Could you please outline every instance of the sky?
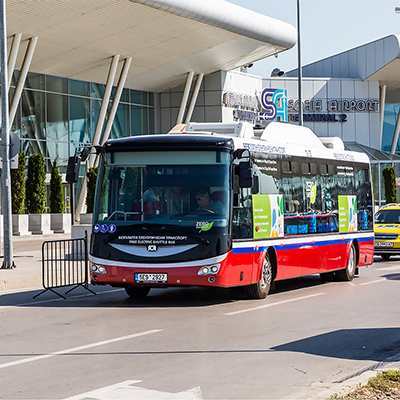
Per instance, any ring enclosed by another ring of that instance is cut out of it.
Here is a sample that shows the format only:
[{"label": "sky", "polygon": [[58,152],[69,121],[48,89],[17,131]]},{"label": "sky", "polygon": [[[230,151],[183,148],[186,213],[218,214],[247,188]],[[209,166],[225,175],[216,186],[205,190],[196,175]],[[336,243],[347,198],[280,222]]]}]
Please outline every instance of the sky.
[{"label": "sky", "polygon": [[[302,65],[308,64],[384,37],[393,34],[400,34],[400,14],[395,13],[395,6],[400,7],[400,0],[300,0],[300,15],[301,51]],[[226,0],[226,1],[288,23],[297,28],[297,0]],[[297,44],[292,48],[279,54],[278,58],[272,57],[256,62],[252,68],[248,69],[248,73],[268,78],[275,67],[287,71],[297,68],[298,49]]]}]

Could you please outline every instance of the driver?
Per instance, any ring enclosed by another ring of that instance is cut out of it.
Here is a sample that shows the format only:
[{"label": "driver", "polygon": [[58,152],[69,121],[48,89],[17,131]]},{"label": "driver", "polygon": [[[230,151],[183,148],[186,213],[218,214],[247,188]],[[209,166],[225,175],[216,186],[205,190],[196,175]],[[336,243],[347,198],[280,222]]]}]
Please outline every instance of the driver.
[{"label": "driver", "polygon": [[195,211],[208,210],[216,214],[220,214],[224,213],[225,209],[224,205],[219,201],[213,201],[211,200],[208,192],[204,190],[197,192],[196,199],[199,206]]}]

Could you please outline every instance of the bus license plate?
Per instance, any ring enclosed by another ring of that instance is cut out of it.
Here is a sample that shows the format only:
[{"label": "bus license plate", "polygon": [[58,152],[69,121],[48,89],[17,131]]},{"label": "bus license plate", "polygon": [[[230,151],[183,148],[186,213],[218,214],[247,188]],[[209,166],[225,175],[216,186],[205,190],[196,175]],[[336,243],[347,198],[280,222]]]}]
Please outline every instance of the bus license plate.
[{"label": "bus license plate", "polygon": [[374,247],[393,247],[393,242],[375,242],[374,245]]},{"label": "bus license plate", "polygon": [[154,283],[162,283],[167,282],[167,274],[165,273],[135,273],[135,282]]}]

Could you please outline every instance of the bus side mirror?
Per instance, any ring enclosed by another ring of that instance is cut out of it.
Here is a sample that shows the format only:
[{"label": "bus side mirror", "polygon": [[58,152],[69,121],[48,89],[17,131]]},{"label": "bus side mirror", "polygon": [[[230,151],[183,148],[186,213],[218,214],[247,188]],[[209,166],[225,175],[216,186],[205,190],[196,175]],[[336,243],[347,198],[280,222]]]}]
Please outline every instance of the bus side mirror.
[{"label": "bus side mirror", "polygon": [[253,182],[251,192],[253,194],[258,194],[259,192],[259,177],[256,175],[254,175],[253,178]]},{"label": "bus side mirror", "polygon": [[253,171],[251,167],[251,165],[249,161],[243,161],[239,163],[239,186],[242,188],[251,188],[253,184]]}]

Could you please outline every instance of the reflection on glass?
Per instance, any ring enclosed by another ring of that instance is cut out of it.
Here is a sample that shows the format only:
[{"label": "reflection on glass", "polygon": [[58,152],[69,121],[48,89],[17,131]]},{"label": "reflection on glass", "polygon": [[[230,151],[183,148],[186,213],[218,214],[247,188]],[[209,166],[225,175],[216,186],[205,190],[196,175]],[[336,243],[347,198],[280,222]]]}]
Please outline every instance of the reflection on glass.
[{"label": "reflection on glass", "polygon": [[45,94],[41,92],[27,90],[23,90],[21,100],[22,105],[21,126],[21,137],[28,139],[46,139],[45,130],[45,112],[44,108],[45,100],[44,102]]},{"label": "reflection on glass", "polygon": [[40,90],[45,90],[45,76],[46,75],[33,72],[28,72],[24,87],[26,88]]},{"label": "reflection on glass", "polygon": [[146,105],[148,104],[147,97],[147,92],[143,92],[135,90],[131,90],[131,96],[130,102],[136,104],[142,105]]},{"label": "reflection on glass", "polygon": [[69,93],[73,95],[81,96],[90,97],[90,83],[85,81],[81,81],[72,79],[69,79]]},{"label": "reflection on glass", "polygon": [[68,97],[63,95],[47,93],[47,138],[50,139],[63,141],[68,142]]},{"label": "reflection on glass", "polygon": [[50,92],[67,93],[67,82],[68,82],[67,78],[64,78],[56,76],[46,75],[46,90]]},{"label": "reflection on glass", "polygon": [[110,137],[112,139],[129,136],[129,105],[125,104],[119,104],[113,123],[112,127],[112,131]]},{"label": "reflection on glass", "polygon": [[131,106],[131,136],[143,135],[149,133],[148,122],[148,109],[146,108],[135,106]]},{"label": "reflection on glass", "polygon": [[90,130],[90,101],[91,100],[77,97],[69,97],[70,105],[70,141],[72,142],[87,143],[91,143]]}]

